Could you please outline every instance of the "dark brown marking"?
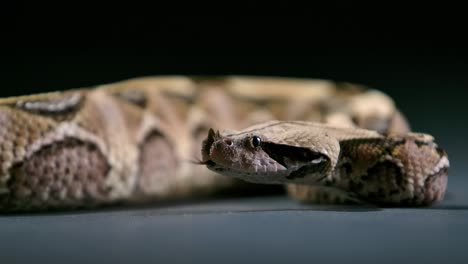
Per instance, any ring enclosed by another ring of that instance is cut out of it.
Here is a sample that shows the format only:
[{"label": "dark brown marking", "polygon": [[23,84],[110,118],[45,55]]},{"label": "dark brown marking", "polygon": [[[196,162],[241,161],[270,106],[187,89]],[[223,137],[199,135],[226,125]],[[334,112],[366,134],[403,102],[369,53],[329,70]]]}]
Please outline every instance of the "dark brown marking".
[{"label": "dark brown marking", "polygon": [[[404,173],[400,167],[391,161],[385,160],[386,161],[379,162],[367,170],[366,174],[358,177],[359,181],[350,184],[350,189],[354,192],[365,197],[369,202],[376,203],[387,202],[390,195],[398,193],[393,191],[405,185],[404,178]],[[391,188],[393,189],[390,191],[385,191]]]},{"label": "dark brown marking", "polygon": [[394,147],[401,145],[402,145],[406,144],[406,140],[405,138],[401,138],[399,139],[395,139],[393,142]]},{"label": "dark brown marking", "polygon": [[143,91],[133,90],[125,90],[117,93],[116,94],[119,98],[125,100],[125,101],[137,106],[141,108],[146,108],[147,104],[147,99],[145,94]]},{"label": "dark brown marking", "polygon": [[390,175],[385,175],[391,172],[395,172],[395,178],[401,178],[402,180],[403,173],[401,170],[401,168],[397,166],[394,162],[387,160],[386,160],[376,164],[367,170],[367,174],[369,177],[373,177],[392,176]]},{"label": "dark brown marking", "polygon": [[92,206],[92,201],[97,201],[107,196],[110,189],[105,183],[105,179],[110,169],[110,167],[105,157],[95,145],[72,138],[71,138],[45,146],[24,161],[16,164],[10,170],[11,177],[7,182],[7,186],[10,192],[7,195],[0,198],[0,208],[28,208],[35,207],[39,208],[51,206],[58,204],[65,206],[87,202]]},{"label": "dark brown marking", "polygon": [[352,117],[351,115],[351,120],[353,124],[359,126],[360,125],[359,122],[358,117],[354,115]]},{"label": "dark brown marking", "polygon": [[137,187],[135,191],[137,194],[148,195],[154,187],[162,182],[168,182],[165,179],[171,178],[175,175],[178,162],[173,146],[169,142],[159,131],[153,131],[147,135],[140,145],[139,172]]},{"label": "dark brown marking", "polygon": [[20,100],[12,106],[31,113],[38,114],[51,117],[55,119],[62,120],[68,120],[72,118],[81,107],[84,101],[84,95],[77,93],[73,94],[65,95],[57,98],[53,97],[49,99],[31,100],[26,100],[24,101]]},{"label": "dark brown marking", "polygon": [[363,180],[364,181],[368,181],[370,177],[368,174],[366,174],[359,177],[359,178]]},{"label": "dark brown marking", "polygon": [[194,138],[198,138],[202,136],[206,135],[207,131],[209,131],[210,127],[206,125],[202,124],[198,124],[192,128],[191,134]]},{"label": "dark brown marking", "polygon": [[443,167],[443,168],[438,171],[438,172],[428,175],[425,181],[425,183],[426,185],[430,183],[436,179],[436,177],[440,177],[442,175],[447,175],[448,173],[449,168],[447,167]]},{"label": "dark brown marking", "polygon": [[[312,164],[305,165],[300,168],[299,169],[292,172],[287,176],[285,177],[288,179],[292,179],[303,178],[313,173],[323,172],[327,167],[328,165],[328,159],[325,159],[321,162],[316,164],[310,163]],[[324,178],[327,176],[325,174],[322,178],[317,180],[319,182]]]},{"label": "dark brown marking", "polygon": [[364,188],[364,184],[360,181],[356,181],[358,182],[350,182],[350,184],[349,188],[351,192],[358,193]]},{"label": "dark brown marking", "polygon": [[431,143],[428,142],[416,139],[415,141],[414,139],[414,143],[420,148],[423,146],[427,146]]},{"label": "dark brown marking", "polygon": [[172,91],[163,91],[162,94],[172,99],[180,100],[185,103],[183,104],[191,105],[195,104],[197,101],[197,95],[193,96],[194,95],[186,95],[182,94]]},{"label": "dark brown marking", "polygon": [[385,155],[393,156],[393,154],[395,147],[401,144],[400,141],[389,140],[385,140],[384,142],[383,140],[383,148],[382,150]]},{"label": "dark brown marking", "polygon": [[343,164],[342,163],[342,168],[344,169],[346,174],[349,175],[352,173],[352,167],[351,163],[347,162]]},{"label": "dark brown marking", "polygon": [[262,150],[266,153],[273,159],[279,163],[283,166],[287,168],[287,165],[284,158],[288,158],[292,160],[296,160],[302,163],[310,162],[313,160],[322,159],[327,160],[327,157],[321,153],[313,151],[307,148],[298,147],[287,145],[268,142],[262,142],[260,146]]}]

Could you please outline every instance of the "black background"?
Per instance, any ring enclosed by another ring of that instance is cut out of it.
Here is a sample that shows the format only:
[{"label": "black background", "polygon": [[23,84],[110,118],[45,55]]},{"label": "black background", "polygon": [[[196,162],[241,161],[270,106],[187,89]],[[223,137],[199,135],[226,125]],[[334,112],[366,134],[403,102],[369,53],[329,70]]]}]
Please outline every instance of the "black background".
[{"label": "black background", "polygon": [[[432,134],[447,151],[451,162],[449,193],[456,201],[459,210],[450,212],[450,203],[441,211],[387,211],[382,214],[311,214],[304,218],[296,218],[295,212],[271,214],[283,221],[271,222],[267,215],[241,215],[238,223],[228,216],[219,218],[210,215],[205,218],[162,217],[158,211],[134,219],[134,214],[81,216],[75,224],[66,217],[19,218],[21,227],[34,232],[34,223],[41,223],[52,233],[63,259],[78,252],[62,242],[78,235],[77,243],[94,252],[89,255],[82,255],[81,259],[105,259],[105,255],[98,253],[100,248],[112,255],[112,244],[104,246],[89,244],[90,238],[107,244],[106,236],[116,237],[118,256],[164,259],[151,254],[151,247],[138,239],[139,234],[167,249],[166,259],[177,257],[190,259],[192,255],[205,260],[211,256],[225,261],[212,250],[232,253],[235,259],[244,259],[243,243],[254,246],[238,234],[253,222],[257,230],[264,230],[268,241],[258,238],[256,250],[267,254],[271,251],[260,243],[270,244],[280,235],[297,246],[292,249],[285,245],[273,245],[273,255],[292,250],[297,258],[310,250],[304,240],[321,252],[332,249],[320,247],[337,227],[325,223],[337,220],[341,231],[335,235],[336,241],[347,241],[368,260],[380,260],[382,255],[392,252],[388,246],[406,245],[392,254],[404,261],[406,252],[417,259],[436,255],[437,248],[456,249],[453,254],[446,251],[440,253],[456,258],[466,256],[460,242],[467,237],[466,216],[461,216],[468,207],[465,192],[467,184],[466,173],[468,124],[467,119],[468,55],[463,8],[447,8],[436,4],[429,12],[428,3],[410,10],[408,6],[336,4],[331,8],[314,6],[291,9],[292,5],[277,6],[275,14],[265,5],[251,3],[245,6],[227,5],[212,5],[217,9],[199,11],[196,5],[188,6],[184,3],[167,6],[155,1],[151,7],[133,3],[127,6],[115,3],[105,6],[64,3],[60,6],[44,6],[41,2],[33,5],[19,4],[2,10],[10,19],[4,34],[4,48],[1,97],[89,86],[149,75],[178,74],[225,75],[229,74],[283,76],[329,79],[363,84],[383,91],[395,99],[398,107],[406,114],[414,130]],[[309,229],[307,239],[300,237],[300,229],[295,230],[297,236],[288,239],[291,227],[302,224]],[[322,240],[310,240],[316,232],[302,220],[308,217],[323,228],[317,229]],[[229,235],[232,230],[235,243],[222,248],[224,238],[216,234]],[[364,237],[362,247],[372,247],[377,252],[368,252],[355,243],[357,237]],[[181,255],[170,253],[180,246],[193,254]],[[145,231],[146,227],[164,234],[163,240]],[[89,220],[97,234],[87,237],[86,231]],[[31,237],[42,242],[48,230]],[[164,222],[162,226],[151,224],[152,216]],[[361,233],[353,233],[353,222],[361,227]],[[16,226],[12,219],[1,219],[8,226]],[[55,233],[50,223],[57,223],[61,233]],[[218,227],[221,233],[211,231],[208,222]],[[181,230],[186,230],[176,236],[167,230]],[[349,245],[340,244],[342,252],[348,252]],[[44,259],[50,259],[56,252],[48,251]],[[10,248],[24,243],[19,240],[14,240]],[[373,226],[373,232],[365,233],[367,226]],[[230,204],[223,208],[237,208],[238,204]],[[285,232],[279,232],[277,224],[281,224]],[[219,244],[210,244],[208,251],[202,242]],[[106,221],[110,218],[110,225],[102,229]],[[118,236],[122,227],[126,237]],[[9,237],[19,239],[12,230]],[[235,229],[230,229],[223,224],[233,224]],[[26,252],[41,254],[32,248]],[[16,258],[22,254],[8,253]],[[324,260],[330,255],[322,253]],[[137,225],[142,220],[146,226]],[[25,239],[32,234],[23,234]]]}]

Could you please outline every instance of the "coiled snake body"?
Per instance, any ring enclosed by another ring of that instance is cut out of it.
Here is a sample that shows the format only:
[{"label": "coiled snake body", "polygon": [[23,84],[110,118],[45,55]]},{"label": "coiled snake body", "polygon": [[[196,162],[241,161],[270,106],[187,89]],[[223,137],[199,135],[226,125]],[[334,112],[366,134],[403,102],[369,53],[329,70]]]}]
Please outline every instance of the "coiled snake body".
[{"label": "coiled snake body", "polygon": [[135,202],[183,199],[238,187],[242,183],[250,182],[272,184],[286,184],[289,195],[299,201],[322,203],[365,202],[376,204],[404,206],[430,205],[443,199],[447,182],[449,163],[447,155],[429,134],[411,132],[408,124],[391,99],[380,91],[352,84],[306,79],[226,76],[215,78],[192,78],[180,76],[163,76],[133,79],[95,87],[0,99],[0,207],[2,211],[59,209],[99,206],[121,202]]}]

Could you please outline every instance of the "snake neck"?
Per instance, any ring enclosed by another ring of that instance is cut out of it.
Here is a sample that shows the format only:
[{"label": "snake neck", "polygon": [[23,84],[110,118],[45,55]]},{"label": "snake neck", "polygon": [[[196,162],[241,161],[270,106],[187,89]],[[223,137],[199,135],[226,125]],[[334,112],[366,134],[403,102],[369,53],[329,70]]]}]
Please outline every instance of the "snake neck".
[{"label": "snake neck", "polygon": [[385,204],[428,205],[443,199],[446,187],[449,165],[447,154],[426,135],[412,133],[402,136],[396,136],[368,139],[353,139],[340,142],[340,158],[327,185],[337,187],[354,193],[363,199],[374,203]]}]

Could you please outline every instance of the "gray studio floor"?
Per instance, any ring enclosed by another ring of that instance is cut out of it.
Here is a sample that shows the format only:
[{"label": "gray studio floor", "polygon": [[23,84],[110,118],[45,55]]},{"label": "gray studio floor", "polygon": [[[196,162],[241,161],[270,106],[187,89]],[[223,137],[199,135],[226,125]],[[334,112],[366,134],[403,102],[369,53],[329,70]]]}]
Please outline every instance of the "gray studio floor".
[{"label": "gray studio floor", "polygon": [[293,262],[310,263],[317,261],[328,263],[339,263],[359,261],[366,263],[468,263],[468,195],[465,191],[468,181],[453,177],[449,185],[449,193],[444,202],[434,208],[418,209],[382,209],[355,207],[304,206],[282,197],[237,198],[205,201],[192,204],[182,204],[162,207],[122,208],[109,210],[27,215],[0,215],[0,263],[202,263],[241,263],[248,262],[289,263]]}]

